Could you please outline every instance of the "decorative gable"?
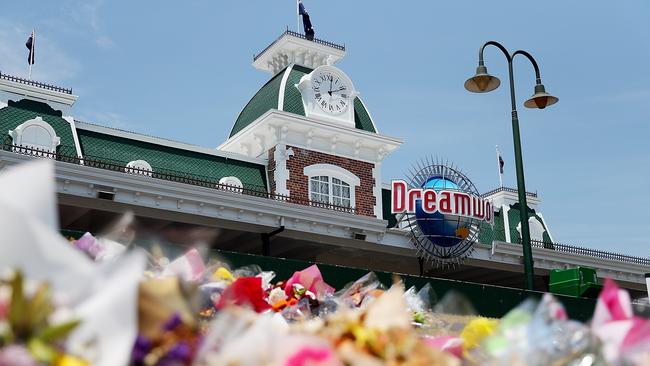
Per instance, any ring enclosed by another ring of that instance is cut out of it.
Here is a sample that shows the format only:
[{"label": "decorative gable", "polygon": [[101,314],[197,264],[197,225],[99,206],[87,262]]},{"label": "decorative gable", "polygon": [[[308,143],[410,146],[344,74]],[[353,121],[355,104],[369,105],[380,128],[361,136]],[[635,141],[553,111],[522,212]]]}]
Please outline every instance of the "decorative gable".
[{"label": "decorative gable", "polygon": [[61,138],[57,136],[53,128],[39,116],[23,123],[14,129],[9,131],[14,146],[19,146],[46,152],[55,153],[57,148],[61,142]]}]

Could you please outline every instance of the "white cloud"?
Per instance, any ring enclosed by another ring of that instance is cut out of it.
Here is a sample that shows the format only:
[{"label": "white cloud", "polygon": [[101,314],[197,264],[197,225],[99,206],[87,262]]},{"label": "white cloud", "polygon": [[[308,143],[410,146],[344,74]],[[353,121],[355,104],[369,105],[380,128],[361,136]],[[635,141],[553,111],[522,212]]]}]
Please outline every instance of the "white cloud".
[{"label": "white cloud", "polygon": [[68,14],[76,23],[88,25],[93,31],[98,32],[100,29],[100,24],[99,9],[103,4],[103,0],[85,0],[81,1],[77,0],[68,0],[63,7],[64,12]]},{"label": "white cloud", "polygon": [[110,37],[106,36],[100,36],[95,39],[96,44],[101,48],[104,49],[109,49],[113,47],[115,45],[113,41]]},{"label": "white cloud", "polygon": [[102,31],[100,10],[104,3],[104,0],[68,0],[63,7],[63,12],[72,19],[74,23],[84,28],[88,28],[94,39],[97,46],[102,49],[111,49],[115,44],[111,37],[110,37]]}]

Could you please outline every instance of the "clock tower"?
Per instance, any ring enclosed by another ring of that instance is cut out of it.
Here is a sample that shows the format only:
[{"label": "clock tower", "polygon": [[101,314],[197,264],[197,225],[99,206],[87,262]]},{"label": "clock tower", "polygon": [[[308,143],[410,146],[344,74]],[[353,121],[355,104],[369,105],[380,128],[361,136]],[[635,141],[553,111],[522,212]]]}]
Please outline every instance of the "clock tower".
[{"label": "clock tower", "polygon": [[296,86],[300,90],[304,105],[306,117],[325,120],[340,124],[344,126],[354,127],[354,110],[352,106],[354,101],[358,94],[355,89],[349,77],[339,69],[329,65],[324,65],[318,67],[310,73],[303,76],[300,81]]},{"label": "clock tower", "polygon": [[338,209],[345,213],[382,218],[382,193],[381,164],[384,158],[402,144],[401,139],[380,134],[360,95],[349,76],[334,65],[345,56],[345,46],[318,39],[310,40],[300,34],[288,30],[253,59],[253,65],[256,69],[270,73],[271,77],[243,108],[236,120],[229,137],[218,149],[268,159],[268,171],[271,193],[285,197],[288,202],[308,203],[314,206]]}]

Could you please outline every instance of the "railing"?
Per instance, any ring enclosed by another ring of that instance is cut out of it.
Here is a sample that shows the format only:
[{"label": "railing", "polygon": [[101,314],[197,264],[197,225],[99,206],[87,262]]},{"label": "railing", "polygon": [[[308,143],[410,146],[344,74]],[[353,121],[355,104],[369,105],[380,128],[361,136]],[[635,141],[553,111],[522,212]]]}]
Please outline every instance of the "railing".
[{"label": "railing", "polygon": [[[270,48],[277,43],[280,39],[286,35],[290,35],[299,38],[307,40],[306,36],[300,33],[292,31],[287,29],[273,42],[258,54],[253,57],[253,61],[255,61],[261,56]],[[315,38],[310,41],[327,46],[343,51],[345,51],[345,46],[343,45],[336,44],[332,42],[327,41]]]},{"label": "railing", "polygon": [[[575,246],[564,244],[540,241],[538,240],[531,240],[531,246],[534,248],[541,248],[554,250],[559,252],[582,255],[602,259],[613,260],[628,263],[632,263],[641,265],[650,266],[650,258],[638,257],[611,252],[598,250]],[[517,241],[521,244],[521,238]]]},{"label": "railing", "polygon": [[[486,197],[494,194],[500,192],[508,192],[518,194],[518,190],[513,188],[504,187],[501,187],[497,188],[482,194],[481,197]],[[533,197],[537,198],[538,196],[537,192],[526,192],[526,196]]]},{"label": "railing", "polygon": [[62,93],[72,95],[72,89],[69,89],[43,83],[25,79],[18,77],[0,73],[0,79],[2,79],[27,85],[33,86],[41,88],[48,90]]},{"label": "railing", "polygon": [[243,187],[221,184],[216,179],[198,175],[193,175],[172,170],[155,168],[151,170],[127,167],[125,162],[89,156],[85,156],[82,158],[30,147],[3,144],[2,150],[9,151],[20,154],[55,160],[68,163],[129,174],[186,184],[251,196],[264,198],[289,203],[320,208],[359,215],[359,211],[355,208],[308,200],[268,192],[265,187],[253,185],[247,185]]}]

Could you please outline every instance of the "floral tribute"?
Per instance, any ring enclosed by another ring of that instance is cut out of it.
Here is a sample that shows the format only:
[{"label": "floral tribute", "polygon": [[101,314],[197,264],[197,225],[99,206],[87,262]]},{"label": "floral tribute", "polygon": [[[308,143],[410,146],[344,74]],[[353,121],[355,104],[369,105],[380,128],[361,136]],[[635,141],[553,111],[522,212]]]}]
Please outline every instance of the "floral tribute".
[{"label": "floral tribute", "polygon": [[[198,366],[265,365],[278,366],[563,365],[650,365],[650,320],[635,313],[629,295],[608,279],[597,302],[593,319],[587,324],[569,319],[561,303],[551,295],[525,301],[499,319],[480,317],[462,295],[450,291],[439,300],[430,285],[407,289],[397,277],[388,288],[371,272],[338,290],[328,284],[317,265],[311,265],[286,278],[276,278],[276,274],[254,265],[234,268],[216,258],[207,258],[194,248],[171,260],[155,245],[148,253],[118,239],[88,234],[68,242],[58,234],[54,207],[53,168],[50,162],[38,162],[17,169],[0,177],[0,207],[0,231],[5,236],[0,260],[0,366],[121,366]],[[31,187],[28,192],[19,188],[26,184]]]}]

